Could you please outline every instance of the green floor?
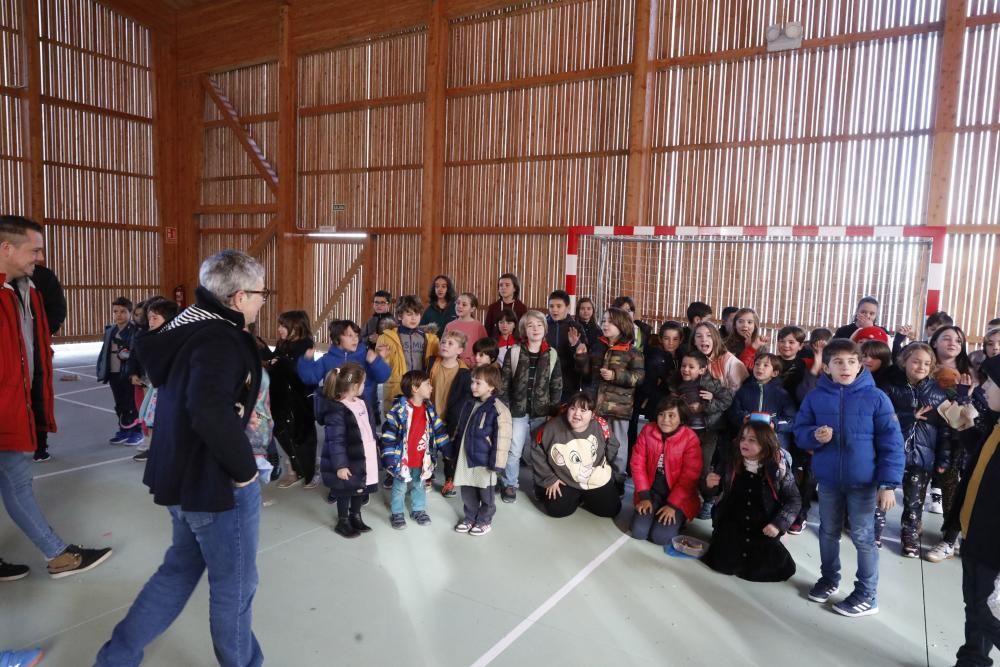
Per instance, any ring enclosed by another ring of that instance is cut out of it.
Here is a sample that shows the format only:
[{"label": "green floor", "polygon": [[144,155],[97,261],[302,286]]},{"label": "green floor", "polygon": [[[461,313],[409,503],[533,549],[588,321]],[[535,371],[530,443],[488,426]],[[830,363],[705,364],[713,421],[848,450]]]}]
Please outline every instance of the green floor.
[{"label": "green floor", "polygon": [[[799,569],[794,579],[782,584],[755,584],[715,574],[696,561],[668,557],[655,545],[623,539],[620,527],[582,512],[563,520],[547,519],[523,494],[516,505],[500,505],[492,534],[480,539],[456,534],[450,529],[461,511],[460,500],[431,495],[428,510],[434,524],[396,532],[388,527],[387,495],[376,496],[364,513],[374,532],[347,542],[331,532],[332,508],[325,503],[323,489],[270,489],[264,495],[277,503],[263,510],[254,626],[268,664],[280,666],[361,665],[720,665],[950,665],[962,638],[961,571],[958,559],[935,565],[898,556],[898,510],[892,515],[881,562],[880,614],[849,620],[805,599],[805,591],[818,577],[819,556],[814,522],[803,535],[786,538]],[[68,541],[114,546],[115,556],[91,573],[56,581],[48,580],[41,557],[5,516],[0,514],[0,556],[35,568],[28,579],[0,585],[0,648],[42,645],[48,653],[43,665],[87,666],[160,561],[169,539],[169,514],[153,504],[141,482],[142,465],[130,461],[131,450],[106,444],[114,428],[111,393],[91,379],[93,351],[58,354],[56,381],[58,432],[51,440],[53,461],[37,465],[36,494],[53,527]],[[171,630],[148,648],[144,665],[168,667],[215,665],[208,629],[208,588],[203,582]],[[855,567],[853,546],[844,537],[843,560],[848,585]],[[937,541],[941,518],[927,515],[925,547]],[[694,522],[693,533],[708,538],[708,522]],[[80,379],[63,381],[72,372]]]}]

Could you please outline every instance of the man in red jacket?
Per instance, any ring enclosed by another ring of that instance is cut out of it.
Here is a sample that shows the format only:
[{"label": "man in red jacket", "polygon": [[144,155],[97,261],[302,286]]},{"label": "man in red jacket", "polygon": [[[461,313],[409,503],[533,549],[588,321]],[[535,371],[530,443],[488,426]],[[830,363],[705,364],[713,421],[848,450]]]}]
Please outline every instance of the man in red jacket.
[{"label": "man in red jacket", "polygon": [[[20,216],[0,216],[0,369],[0,411],[4,416],[0,434],[0,495],[11,519],[45,556],[50,576],[60,578],[86,571],[95,567],[111,556],[111,548],[91,549],[65,544],[49,525],[41,512],[33,493],[31,465],[27,456],[36,450],[36,419],[32,406],[32,382],[36,381],[35,368],[43,368],[40,381],[46,383],[39,394],[44,404],[38,412],[45,423],[37,424],[38,430],[55,431],[51,377],[51,339],[42,299],[30,281],[19,281],[24,277],[30,278],[44,248],[43,227]],[[0,581],[11,581],[26,576],[30,570],[27,566],[10,564],[0,560]]]}]

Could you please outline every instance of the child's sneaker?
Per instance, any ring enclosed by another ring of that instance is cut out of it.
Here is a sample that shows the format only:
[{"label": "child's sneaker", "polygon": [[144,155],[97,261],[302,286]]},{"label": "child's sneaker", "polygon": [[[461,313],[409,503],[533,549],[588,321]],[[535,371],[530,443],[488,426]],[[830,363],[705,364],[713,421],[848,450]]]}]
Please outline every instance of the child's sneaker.
[{"label": "child's sneaker", "polygon": [[13,581],[21,579],[27,576],[30,572],[30,566],[8,563],[0,558],[0,581]]},{"label": "child's sneaker", "polygon": [[138,431],[133,431],[135,432],[128,433],[126,439],[122,444],[129,446],[137,446],[141,445],[144,441],[144,437],[142,433]]},{"label": "child's sneaker", "polygon": [[390,524],[393,529],[401,530],[406,528],[406,523],[405,518],[403,514],[390,514]]},{"label": "child's sneaker", "polygon": [[946,541],[942,540],[931,549],[930,549],[926,555],[926,560],[932,563],[937,563],[947,559],[952,558],[955,554],[955,549],[953,545]]},{"label": "child's sneaker", "polygon": [[483,525],[475,525],[468,531],[470,535],[477,536],[484,536],[491,532],[491,524],[485,524]]},{"label": "child's sneaker", "polygon": [[109,439],[109,444],[123,444],[128,439],[129,433],[123,430],[118,430],[114,436]]},{"label": "child's sneaker", "polygon": [[47,462],[51,460],[51,455],[46,451],[41,451],[43,452],[36,451],[33,456],[33,460],[36,462]]},{"label": "child's sneaker", "polygon": [[393,475],[387,472],[382,482],[382,486],[384,489],[391,490],[393,486],[394,480]]},{"label": "child's sneaker", "polygon": [[833,610],[842,615],[850,617],[858,617],[872,615],[878,613],[878,605],[875,597],[867,598],[856,592],[853,593],[840,602],[833,605]]},{"label": "child's sneaker", "polygon": [[457,492],[453,480],[446,480],[441,490],[442,497],[448,498],[457,497]]},{"label": "child's sneaker", "polygon": [[0,667],[35,667],[40,664],[43,654],[42,649],[28,649],[30,650],[12,651],[4,651],[0,652]]},{"label": "child's sneaker", "polygon": [[304,486],[305,489],[313,489],[317,487],[321,481],[321,477],[319,473],[313,475],[312,479],[307,482]]},{"label": "child's sneaker", "polygon": [[287,489],[303,483],[304,479],[293,472],[289,471],[290,473],[277,482],[277,488],[282,489]]},{"label": "child's sneaker", "polygon": [[138,452],[131,458],[137,462],[147,462],[149,455],[149,450],[145,449]]},{"label": "child's sneaker", "polygon": [[472,524],[465,521],[461,521],[454,527],[454,531],[458,533],[469,533],[473,527]]},{"label": "child's sneaker", "polygon": [[83,548],[77,545],[68,545],[64,552],[48,562],[48,572],[53,579],[62,578],[91,570],[107,560],[112,554],[112,548],[93,549]]},{"label": "child's sneaker", "polygon": [[934,514],[943,514],[942,492],[940,488],[932,487],[929,491],[929,501],[926,505],[926,512]]},{"label": "child's sneaker", "polygon": [[823,603],[827,602],[831,596],[839,591],[838,583],[834,583],[825,578],[821,578],[812,588],[807,595],[808,599],[814,602]]},{"label": "child's sneaker", "polygon": [[807,524],[806,520],[797,518],[789,527],[787,533],[791,535],[798,535],[802,533]]},{"label": "child's sneaker", "polygon": [[697,514],[697,519],[702,520],[710,520],[712,517],[712,512],[714,505],[714,501],[705,501],[702,505],[698,515]]},{"label": "child's sneaker", "polygon": [[418,511],[411,513],[411,518],[420,526],[425,526],[431,524],[431,519],[425,511]]},{"label": "child's sneaker", "polygon": [[517,499],[517,489],[511,486],[507,486],[502,489],[501,494],[501,500],[505,503],[511,504],[516,503]]}]

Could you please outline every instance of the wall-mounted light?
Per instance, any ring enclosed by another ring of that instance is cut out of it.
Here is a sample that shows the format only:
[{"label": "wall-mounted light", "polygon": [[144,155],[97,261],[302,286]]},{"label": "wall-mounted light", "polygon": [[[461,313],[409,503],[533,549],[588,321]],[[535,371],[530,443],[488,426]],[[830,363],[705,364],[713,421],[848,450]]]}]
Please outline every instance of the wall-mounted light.
[{"label": "wall-mounted light", "polygon": [[802,23],[791,21],[780,24],[773,24],[769,26],[766,34],[767,48],[767,52],[774,52],[801,48],[804,29]]},{"label": "wall-mounted light", "polygon": [[321,231],[319,232],[311,232],[307,234],[308,237],[313,238],[337,239],[344,240],[363,240],[368,238],[368,234],[365,232],[347,232],[325,231]]}]

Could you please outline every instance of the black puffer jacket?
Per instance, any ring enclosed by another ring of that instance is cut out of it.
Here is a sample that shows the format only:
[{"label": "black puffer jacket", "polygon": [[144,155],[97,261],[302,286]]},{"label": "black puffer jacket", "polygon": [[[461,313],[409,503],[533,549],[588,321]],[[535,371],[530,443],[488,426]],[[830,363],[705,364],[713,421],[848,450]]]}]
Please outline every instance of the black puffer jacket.
[{"label": "black puffer jacket", "polygon": [[522,343],[518,347],[516,368],[512,368],[513,347],[505,356],[502,369],[503,387],[512,417],[546,417],[556,415],[559,409],[563,385],[561,365],[557,351],[543,341],[536,368],[530,399],[530,415],[528,390],[530,366],[530,354],[526,345]]},{"label": "black puffer jacket", "polygon": [[[351,410],[340,401],[329,401],[321,396],[317,401],[317,420],[324,425],[325,439],[321,457],[321,473],[324,484],[329,488],[333,497],[339,497],[363,494],[366,489],[367,470],[364,446],[358,422]],[[336,473],[341,468],[348,468],[352,476],[347,480],[341,480]]]},{"label": "black puffer jacket", "polygon": [[297,362],[314,344],[311,338],[278,344],[269,363],[271,408],[276,427],[281,429],[283,433],[289,433],[296,442],[302,442],[315,428],[314,410],[312,396],[313,390],[302,382],[296,370]]},{"label": "black puffer jacket", "polygon": [[[951,435],[951,430],[938,414],[937,407],[946,399],[946,395],[935,380],[929,377],[914,385],[908,383],[904,370],[894,367],[889,370],[881,387],[889,397],[897,416],[904,439],[904,447],[907,467],[918,467],[930,473],[937,466],[943,467],[947,460],[945,443]],[[933,408],[924,415],[925,419],[917,420],[915,416],[917,410],[926,406]]]},{"label": "black puffer jacket", "polygon": [[[801,498],[794,476],[782,460],[766,462],[763,466],[766,482],[763,486],[763,505],[765,514],[771,517],[770,522],[782,532],[786,532],[797,516],[801,508]],[[737,471],[733,464],[723,463],[720,473],[721,481],[719,485],[709,491],[710,494],[721,494],[716,511],[721,513],[730,493]]]}]

